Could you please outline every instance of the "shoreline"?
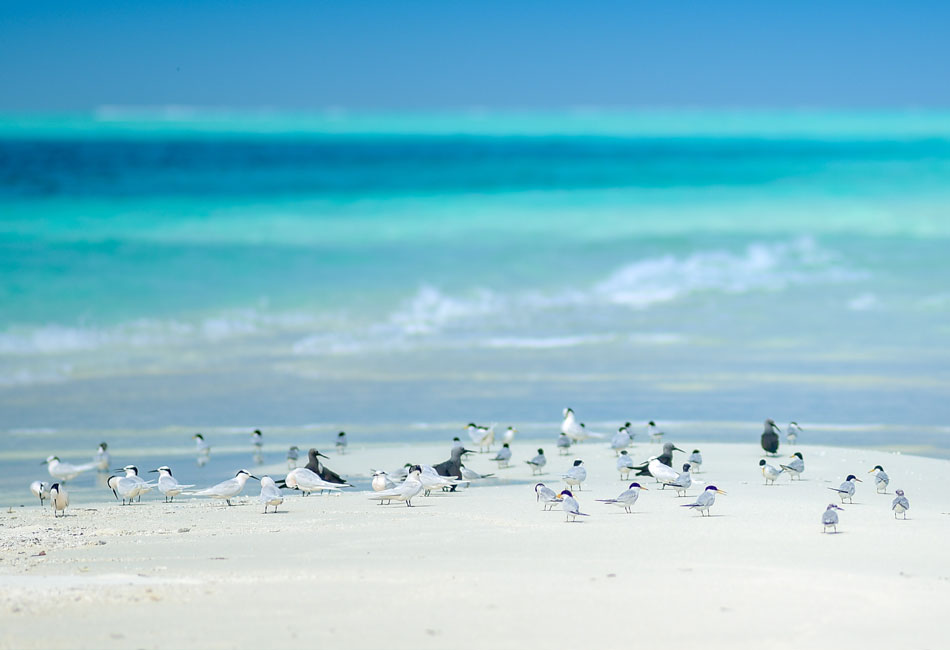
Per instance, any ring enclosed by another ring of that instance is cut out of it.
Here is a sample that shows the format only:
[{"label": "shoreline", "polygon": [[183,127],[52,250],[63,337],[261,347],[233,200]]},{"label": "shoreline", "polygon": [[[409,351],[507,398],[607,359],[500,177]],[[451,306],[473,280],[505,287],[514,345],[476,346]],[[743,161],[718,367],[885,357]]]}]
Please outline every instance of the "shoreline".
[{"label": "shoreline", "polygon": [[[616,496],[626,485],[614,468],[614,454],[602,443],[584,443],[567,456],[550,455],[544,482],[560,491],[559,475],[575,457],[584,458],[590,479],[576,495],[588,517],[578,524],[564,524],[563,511],[543,512],[534,497],[527,459],[531,440],[513,442],[517,458],[510,470],[493,470],[484,453],[467,463],[478,472],[497,471],[503,478],[451,494],[418,495],[413,507],[379,506],[355,489],[338,497],[287,497],[279,514],[263,515],[256,501],[257,483],[248,482],[249,503],[229,508],[194,499],[167,505],[150,493],[141,504],[83,503],[55,522],[48,507],[11,508],[0,512],[0,624],[5,629],[0,648],[246,647],[298,641],[403,648],[477,647],[493,634],[493,645],[503,648],[566,642],[618,647],[629,645],[631,634],[648,643],[700,643],[713,647],[791,647],[806,644],[906,643],[905,630],[913,630],[920,648],[941,643],[940,609],[950,595],[950,573],[939,560],[950,531],[950,508],[942,502],[942,481],[950,462],[904,454],[800,445],[807,465],[801,482],[765,486],[757,466],[761,450],[755,445],[700,443],[705,462],[689,494],[698,495],[697,482],[712,481],[729,494],[719,497],[708,519],[678,506],[688,501],[648,483],[631,515],[593,500]],[[343,475],[357,467],[399,467],[407,450],[425,463],[447,456],[446,444],[360,448],[328,460]],[[861,478],[853,507],[845,503],[838,535],[821,533],[820,516],[846,472]],[[911,503],[908,521],[895,521],[888,507],[897,487],[904,488]],[[892,477],[888,495],[875,494],[868,468],[881,463]],[[637,445],[636,458],[658,447]]]}]

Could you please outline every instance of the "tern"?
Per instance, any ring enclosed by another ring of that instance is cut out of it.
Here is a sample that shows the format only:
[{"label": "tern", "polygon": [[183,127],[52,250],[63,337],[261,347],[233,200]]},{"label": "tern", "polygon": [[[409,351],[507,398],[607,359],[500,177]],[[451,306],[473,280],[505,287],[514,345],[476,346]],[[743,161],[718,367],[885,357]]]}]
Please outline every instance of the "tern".
[{"label": "tern", "polygon": [[101,442],[98,447],[95,459],[96,467],[99,472],[108,472],[111,464],[111,457],[107,449],[109,445],[105,442]]},{"label": "tern", "polygon": [[838,523],[839,519],[837,511],[844,509],[834,504],[829,504],[822,516],[823,532],[824,534],[829,526],[833,527],[835,533],[837,532],[836,527]]},{"label": "tern", "polygon": [[42,481],[35,481],[30,484],[30,490],[32,494],[40,500],[41,506],[43,506],[46,499],[50,498],[50,484]]},{"label": "tern", "polygon": [[659,461],[659,463],[668,467],[672,467],[672,455],[673,451],[682,451],[672,443],[666,442],[663,446],[663,453],[656,457],[652,458],[646,463],[634,467],[637,471],[637,476],[655,476],[650,470],[650,465],[654,460]]},{"label": "tern", "polygon": [[843,504],[846,497],[849,501],[849,503],[853,503],[853,496],[855,492],[855,486],[854,481],[862,482],[853,475],[848,475],[845,481],[837,488],[827,488],[838,493]]},{"label": "tern", "polygon": [[573,463],[573,465],[566,473],[562,474],[562,478],[568,486],[575,486],[578,491],[582,490],[581,486],[583,482],[587,477],[587,472],[583,465],[583,461],[577,458]]},{"label": "tern", "polygon": [[629,474],[634,468],[634,464],[632,459],[626,450],[622,450],[617,458],[616,463],[617,470],[620,472],[621,480],[625,480],[629,479]]},{"label": "tern", "polygon": [[537,455],[530,460],[524,462],[532,467],[532,475],[540,475],[547,462],[543,448],[539,448],[537,451]]},{"label": "tern", "polygon": [[506,430],[502,437],[502,442],[505,444],[510,444],[513,440],[517,431],[514,427],[509,426]]},{"label": "tern", "polygon": [[765,479],[765,485],[774,484],[776,479],[783,473],[784,469],[777,468],[767,462],[763,459],[758,463],[761,468],[762,473]]},{"label": "tern", "polygon": [[776,455],[779,447],[779,437],[778,435],[781,431],[772,418],[765,419],[763,432],[761,436],[761,445],[766,454]]},{"label": "tern", "polygon": [[494,473],[481,474],[470,469],[462,465],[461,468],[461,476],[462,480],[467,482],[470,481],[483,479],[491,477],[495,475]]},{"label": "tern", "polygon": [[373,470],[372,489],[377,492],[394,488],[397,484],[393,481],[392,481],[384,470]]},{"label": "tern", "polygon": [[237,471],[234,477],[219,483],[213,486],[190,494],[196,496],[205,496],[214,499],[224,500],[228,506],[232,506],[231,499],[236,496],[243,490],[247,480],[250,478],[257,480],[261,480],[258,477],[254,476],[244,469]]},{"label": "tern", "polygon": [[653,442],[658,443],[662,441],[662,437],[665,435],[663,431],[659,430],[654,420],[650,420],[647,425],[647,433],[650,437]]},{"label": "tern", "polygon": [[326,492],[341,494],[340,490],[344,487],[353,487],[347,483],[337,483],[326,481],[318,474],[305,467],[292,470],[287,474],[285,478],[278,486],[301,491],[303,496],[307,496],[313,492],[319,491],[321,495]]},{"label": "tern", "polygon": [[453,492],[458,483],[456,478],[441,476],[431,465],[418,465],[421,470],[419,478],[424,490],[424,496],[428,496],[433,489],[442,489],[451,488]]},{"label": "tern", "polygon": [[687,460],[690,464],[693,470],[699,473],[703,460],[699,449],[694,449],[691,453]]},{"label": "tern", "polygon": [[709,510],[715,503],[717,493],[725,495],[727,493],[710,484],[704,490],[697,498],[695,502],[680,506],[694,509],[700,512],[701,516],[709,516]]},{"label": "tern", "polygon": [[489,427],[480,426],[473,423],[469,423],[466,428],[469,436],[474,445],[478,445],[480,452],[491,450],[491,446],[494,442],[495,432],[495,425],[494,423]]},{"label": "tern", "polygon": [[463,446],[453,447],[450,453],[450,459],[437,464],[433,466],[437,474],[442,476],[454,478],[461,481],[464,477],[463,466],[461,461],[463,456],[467,454],[474,453]]},{"label": "tern", "polygon": [[252,444],[256,449],[259,454],[263,445],[263,435],[260,429],[255,429],[252,434],[251,439]]},{"label": "tern", "polygon": [[570,449],[572,442],[570,438],[566,434],[562,432],[559,436],[556,442],[556,445],[559,451],[559,455],[567,455],[570,453]]},{"label": "tern", "polygon": [[342,485],[347,483],[342,477],[328,468],[319,461],[319,458],[328,458],[313,447],[308,452],[308,461],[306,468],[320,476],[325,481]]},{"label": "tern", "polygon": [[[138,475],[138,468],[133,465],[128,465],[116,471],[125,471],[125,477],[110,477],[106,483],[113,491],[117,498],[121,497],[124,503],[126,499],[131,503],[132,499],[137,497],[141,502],[141,495],[151,490],[154,484],[150,482],[147,482]],[[118,488],[121,482],[121,489]]]},{"label": "tern", "polygon": [[64,486],[59,483],[54,483],[50,486],[49,493],[49,498],[54,511],[54,517],[58,516],[57,513],[61,511],[65,517],[65,510],[69,503],[68,494]]},{"label": "tern", "polygon": [[793,445],[797,443],[798,434],[803,430],[797,423],[798,422],[790,421],[787,427],[786,434],[786,439],[788,443]]},{"label": "tern", "polygon": [[616,452],[619,457],[620,452],[628,447],[633,443],[627,426],[621,426],[611,440],[610,448]]},{"label": "tern", "polygon": [[631,513],[631,507],[637,502],[639,495],[640,489],[648,489],[633,481],[620,495],[613,499],[597,499],[598,502],[614,505],[624,508],[627,513]]},{"label": "tern", "polygon": [[420,478],[422,471],[420,466],[415,465],[410,468],[409,473],[405,481],[391,489],[383,490],[369,496],[370,499],[384,500],[388,503],[392,500],[405,501],[408,507],[412,507],[411,499],[424,489]]},{"label": "tern", "polygon": [[796,476],[800,480],[800,476],[804,471],[804,464],[802,452],[796,452],[790,457],[794,459],[788,463],[779,466],[790,475],[790,480],[794,480]]},{"label": "tern", "polygon": [[211,449],[210,445],[205,441],[204,436],[200,433],[196,433],[192,436],[196,443],[196,450],[199,456],[206,456],[210,455]]},{"label": "tern", "polygon": [[337,436],[335,443],[335,447],[338,453],[342,455],[345,454],[348,443],[346,432],[340,431]]},{"label": "tern", "polygon": [[296,468],[298,463],[299,455],[299,447],[295,445],[289,448],[287,455],[287,459],[288,469],[292,470]]},{"label": "tern", "polygon": [[877,492],[880,493],[886,493],[887,487],[889,483],[889,477],[881,465],[877,465],[867,473],[876,473],[874,478]]},{"label": "tern", "polygon": [[497,462],[499,469],[509,467],[509,465],[512,453],[508,443],[507,442],[502,445],[502,447],[497,453],[495,457],[490,460]]},{"label": "tern", "polygon": [[898,514],[903,514],[903,519],[906,519],[906,511],[910,509],[909,501],[904,494],[903,489],[896,489],[896,496],[892,502],[892,509],[896,520]]},{"label": "tern", "polygon": [[89,463],[78,465],[63,462],[56,456],[50,456],[40,464],[46,464],[50,476],[61,484],[61,490],[64,483],[77,477],[82,473],[96,468],[98,464],[96,461]]},{"label": "tern", "polygon": [[535,485],[536,501],[543,502],[545,511],[549,510],[560,503],[557,493],[543,483],[540,482]]},{"label": "tern", "polygon": [[259,501],[264,507],[264,513],[266,514],[269,506],[273,506],[276,514],[278,506],[283,502],[284,497],[273,479],[268,476],[262,476],[260,479],[261,489],[259,497]]},{"label": "tern", "polygon": [[660,458],[654,457],[647,464],[648,473],[655,478],[656,481],[661,484],[661,489],[665,489],[666,486],[675,482],[679,477],[679,473],[670,466],[662,462]]},{"label": "tern", "polygon": [[576,521],[577,516],[590,516],[587,514],[579,511],[579,504],[572,494],[570,490],[564,490],[558,495],[562,508],[566,515],[566,522]]},{"label": "tern", "polygon": [[690,463],[684,463],[682,467],[682,471],[675,480],[664,485],[664,489],[668,485],[676,491],[677,496],[687,496],[687,490],[692,486],[691,467]]},{"label": "tern", "polygon": [[565,434],[573,442],[580,442],[592,438],[605,438],[604,434],[589,432],[583,423],[578,422],[572,408],[567,408],[563,410],[563,419],[561,427],[561,433]]},{"label": "tern", "polygon": [[165,502],[172,502],[174,498],[179,495],[186,489],[195,487],[194,484],[183,485],[179,483],[177,479],[173,477],[171,469],[167,466],[162,466],[158,468],[150,471],[150,473],[159,473],[158,484],[158,490],[162,493],[165,498]]}]

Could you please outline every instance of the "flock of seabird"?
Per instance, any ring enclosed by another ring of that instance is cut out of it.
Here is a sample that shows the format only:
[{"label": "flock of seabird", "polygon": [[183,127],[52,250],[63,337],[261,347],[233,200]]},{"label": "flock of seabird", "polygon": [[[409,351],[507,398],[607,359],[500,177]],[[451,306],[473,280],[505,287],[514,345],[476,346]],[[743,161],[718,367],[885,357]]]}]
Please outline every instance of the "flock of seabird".
[{"label": "flock of seabird", "polygon": [[[300,448],[294,444],[287,452],[288,474],[282,479],[254,475],[246,469],[239,469],[233,477],[198,491],[193,484],[180,484],[167,464],[148,471],[159,475],[154,482],[140,477],[138,467],[129,463],[105,481],[117,500],[126,505],[141,500],[142,495],[157,487],[167,504],[182,495],[211,498],[232,505],[232,500],[242,493],[249,478],[260,482],[259,502],[267,513],[271,507],[275,513],[285,500],[284,488],[299,491],[304,496],[312,494],[338,494],[352,485],[321,462],[328,457],[315,448],[309,449],[307,465],[298,468]],[[670,442],[662,442],[664,434],[651,419],[645,429],[651,442],[662,443],[662,452],[637,466],[627,451],[635,439],[631,422],[624,423],[613,436],[588,430],[569,407],[565,409],[556,445],[560,455],[570,454],[572,445],[590,440],[607,440],[616,457],[616,467],[622,481],[631,477],[652,477],[661,489],[669,488],[679,497],[686,497],[693,484],[693,473],[700,471],[703,461],[700,449],[694,449],[678,471],[673,465],[673,452],[683,451]],[[465,466],[464,458],[473,452],[456,436],[448,460],[432,465],[409,463],[394,471],[372,470],[372,492],[367,496],[381,505],[399,502],[411,507],[413,498],[420,494],[427,496],[434,490],[450,492],[495,474],[480,474]],[[63,516],[70,501],[65,484],[86,471],[108,472],[111,462],[107,443],[102,442],[91,463],[70,464],[50,455],[44,462],[53,481],[34,481],[29,488],[42,505],[49,499],[55,517]],[[586,517],[574,493],[581,492],[588,475],[583,460],[578,458],[560,477],[566,487],[559,492],[540,482],[534,485],[536,499],[546,511],[560,506],[568,523]],[[800,480],[805,469],[803,453],[795,451],[787,462],[774,465],[764,458],[758,463],[766,485],[773,485],[786,473],[791,481]],[[465,429],[473,447],[489,452],[496,441],[495,425],[485,426],[469,423]],[[595,500],[631,512],[645,486],[634,480],[616,497]],[[706,485],[692,502],[680,505],[708,517],[718,494],[726,493],[714,485]],[[766,419],[760,445],[767,456],[777,457],[782,431],[772,419]],[[491,459],[501,469],[511,468],[512,446],[517,430],[509,426],[500,438],[501,446]],[[841,504],[852,503],[859,478],[850,473],[838,488],[827,488],[839,495]],[[837,531],[841,506],[831,503],[822,514],[823,532]],[[910,503],[900,488],[890,505],[895,517],[905,518]],[[868,471],[873,474],[877,493],[886,493],[890,478],[880,464]],[[194,435],[199,466],[206,463],[212,449],[201,433]],[[543,474],[547,461],[543,448],[538,448],[535,457],[525,461],[535,475]],[[263,433],[256,428],[250,436],[256,459],[262,454]],[[794,445],[803,429],[794,421],[786,429],[786,441]],[[333,444],[338,454],[345,454],[348,444],[346,432],[339,432]]]}]

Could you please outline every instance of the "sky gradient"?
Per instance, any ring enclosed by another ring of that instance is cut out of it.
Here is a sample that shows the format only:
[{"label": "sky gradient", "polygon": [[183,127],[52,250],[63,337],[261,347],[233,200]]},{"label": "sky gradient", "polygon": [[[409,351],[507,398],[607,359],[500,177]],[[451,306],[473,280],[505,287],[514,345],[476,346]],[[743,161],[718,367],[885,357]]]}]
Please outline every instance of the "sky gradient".
[{"label": "sky gradient", "polygon": [[528,2],[283,2],[265,3],[208,1],[135,3],[109,1],[95,2],[4,3],[0,11],[3,35],[0,47],[0,112],[89,110],[102,105],[139,106],[176,105],[290,109],[341,107],[372,110],[469,107],[506,108],[554,108],[571,106],[748,107],[950,107],[950,84],[946,83],[950,49],[950,5],[940,3],[838,2],[829,7],[817,2],[779,3]]}]

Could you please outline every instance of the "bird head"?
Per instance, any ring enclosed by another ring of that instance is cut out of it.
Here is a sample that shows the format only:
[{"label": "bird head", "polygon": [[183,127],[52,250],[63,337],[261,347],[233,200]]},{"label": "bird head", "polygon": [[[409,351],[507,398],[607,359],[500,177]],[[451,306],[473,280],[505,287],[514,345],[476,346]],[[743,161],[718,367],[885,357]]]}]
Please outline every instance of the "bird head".
[{"label": "bird head", "polygon": [[582,465],[583,461],[580,459],[575,459],[573,463],[573,466],[576,467]]},{"label": "bird head", "polygon": [[763,459],[759,461],[758,465],[762,467],[763,467],[767,464],[765,460]]},{"label": "bird head", "polygon": [[683,471],[685,472],[689,472],[691,467],[692,466],[688,463],[684,463],[682,467]]},{"label": "bird head", "polygon": [[843,511],[844,509],[835,504],[828,504],[828,508],[827,506],[826,510],[836,509],[834,510],[841,510]]},{"label": "bird head", "polygon": [[192,437],[193,439],[204,440],[204,438],[202,434],[200,433],[195,433]]},{"label": "bird head", "polygon": [[859,480],[855,475],[851,474],[849,474],[846,479],[846,481],[855,481],[862,482],[860,478]]},{"label": "bird head", "polygon": [[880,465],[876,465],[875,467],[868,471],[870,472],[867,473],[872,473],[876,471],[884,471],[882,466]]},{"label": "bird head", "polygon": [[629,484],[628,489],[632,489],[636,488],[637,489],[647,490],[649,489],[643,486],[642,486],[637,482],[631,482],[633,483]]},{"label": "bird head", "polygon": [[567,490],[563,490],[558,496],[559,499],[562,499],[566,497],[573,497],[573,495],[571,491]]},{"label": "bird head", "polygon": [[796,452],[789,457],[796,457],[801,460],[803,460],[803,456],[801,452]]},{"label": "bird head", "polygon": [[904,496],[904,491],[901,489],[897,489],[895,492],[897,496]]},{"label": "bird head", "polygon": [[56,456],[48,456],[45,460],[40,463],[41,464],[48,464],[54,461],[59,461],[59,458]]},{"label": "bird head", "polygon": [[105,442],[101,442],[99,445],[99,449],[102,451],[106,451],[108,447],[108,444]]},{"label": "bird head", "polygon": [[628,452],[625,450],[623,450],[619,453],[622,455],[628,455]]},{"label": "bird head", "polygon": [[314,448],[312,448],[308,451],[308,455],[309,455],[311,459],[315,459],[317,457],[328,458],[328,457],[324,455]]},{"label": "bird head", "polygon": [[542,448],[539,448],[537,451],[538,454],[540,455],[544,455],[544,452]]},{"label": "bird head", "polygon": [[727,493],[713,485],[710,485],[705,488],[705,491],[713,491],[717,493],[725,495]]},{"label": "bird head", "polygon": [[260,480],[260,478],[253,475],[245,469],[241,469],[236,472],[235,477],[239,478],[243,476],[247,478],[244,479],[251,478],[256,480]]}]

